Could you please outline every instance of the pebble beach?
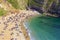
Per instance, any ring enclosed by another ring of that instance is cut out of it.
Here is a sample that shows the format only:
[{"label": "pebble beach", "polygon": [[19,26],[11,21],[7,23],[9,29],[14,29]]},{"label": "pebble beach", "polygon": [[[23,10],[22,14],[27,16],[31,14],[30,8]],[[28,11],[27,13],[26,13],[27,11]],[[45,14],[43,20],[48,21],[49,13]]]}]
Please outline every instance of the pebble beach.
[{"label": "pebble beach", "polygon": [[38,15],[36,11],[33,12],[29,10],[30,11],[22,10],[18,12],[7,12],[10,13],[5,16],[1,16],[0,19],[0,40],[30,40],[30,38],[26,28],[25,28],[23,24],[25,20],[30,18],[31,17]]}]

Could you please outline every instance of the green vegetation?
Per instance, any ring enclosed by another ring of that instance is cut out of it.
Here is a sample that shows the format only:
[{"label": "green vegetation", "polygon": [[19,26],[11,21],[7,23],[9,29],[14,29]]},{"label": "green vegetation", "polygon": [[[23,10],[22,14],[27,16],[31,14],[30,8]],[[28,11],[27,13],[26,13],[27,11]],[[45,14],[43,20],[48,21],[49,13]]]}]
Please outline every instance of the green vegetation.
[{"label": "green vegetation", "polygon": [[54,1],[52,0],[48,0],[47,3],[49,5]]},{"label": "green vegetation", "polygon": [[0,16],[6,15],[7,11],[2,8],[0,8]]},{"label": "green vegetation", "polygon": [[47,0],[47,2],[45,6],[45,10],[47,11],[51,6],[54,1],[55,0]]},{"label": "green vegetation", "polygon": [[6,0],[10,3],[11,3],[14,8],[18,9],[19,8],[18,1],[16,0]]},{"label": "green vegetation", "polygon": [[26,8],[28,1],[29,0],[6,0],[10,3],[11,3],[12,6],[16,9],[26,9]]},{"label": "green vegetation", "polygon": [[42,6],[42,4],[37,3],[33,0],[30,0],[29,3],[29,5],[39,6],[38,7]]},{"label": "green vegetation", "polygon": [[55,0],[47,0],[51,3],[51,2]]},{"label": "green vegetation", "polygon": [[59,1],[58,6],[60,6],[60,2]]},{"label": "green vegetation", "polygon": [[21,9],[23,10],[24,8],[25,10],[28,5],[28,0],[17,0],[20,8]]},{"label": "green vegetation", "polygon": [[49,5],[55,1],[53,0],[48,0],[47,3]]},{"label": "green vegetation", "polygon": [[[44,9],[48,10],[52,4],[54,2],[58,3],[58,0],[45,0],[43,4],[40,4],[38,3],[34,0],[6,0],[10,3],[11,3],[14,8],[19,9],[26,9],[27,6],[31,6],[31,5],[39,7],[42,6]],[[38,1],[39,1],[40,0],[38,0]],[[43,6],[44,6],[45,7],[43,7]]]}]

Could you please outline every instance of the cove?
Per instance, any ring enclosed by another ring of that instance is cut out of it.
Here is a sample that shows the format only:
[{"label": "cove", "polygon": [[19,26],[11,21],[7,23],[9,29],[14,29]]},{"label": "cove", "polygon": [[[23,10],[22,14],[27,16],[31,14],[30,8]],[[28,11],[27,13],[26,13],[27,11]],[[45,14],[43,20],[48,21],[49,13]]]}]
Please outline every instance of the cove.
[{"label": "cove", "polygon": [[30,31],[31,40],[60,40],[60,18],[58,17],[45,16],[37,16],[39,17],[35,17],[30,20],[31,21],[27,21],[26,25],[28,25],[28,27],[27,27]]}]

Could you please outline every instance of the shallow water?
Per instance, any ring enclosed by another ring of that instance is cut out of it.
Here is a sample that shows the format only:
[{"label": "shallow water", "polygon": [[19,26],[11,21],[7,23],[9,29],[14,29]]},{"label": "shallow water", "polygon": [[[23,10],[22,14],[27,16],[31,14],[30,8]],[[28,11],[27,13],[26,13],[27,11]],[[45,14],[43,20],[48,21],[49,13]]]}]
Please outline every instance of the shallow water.
[{"label": "shallow water", "polygon": [[28,20],[28,24],[25,24],[29,26],[27,27],[30,31],[31,40],[60,40],[60,18],[58,18],[47,16],[40,16],[33,18],[29,21]]}]

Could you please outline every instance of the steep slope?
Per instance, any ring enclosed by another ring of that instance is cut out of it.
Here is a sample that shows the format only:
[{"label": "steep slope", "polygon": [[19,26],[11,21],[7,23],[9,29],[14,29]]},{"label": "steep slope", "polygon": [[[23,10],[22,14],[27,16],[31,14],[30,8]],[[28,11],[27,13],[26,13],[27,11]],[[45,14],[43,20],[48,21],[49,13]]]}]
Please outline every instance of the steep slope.
[{"label": "steep slope", "polygon": [[30,9],[35,10],[41,13],[48,13],[49,14],[50,13],[51,14],[60,16],[60,11],[59,13],[60,9],[60,5],[58,4],[60,4],[60,0],[30,0],[29,3],[29,5]]}]

